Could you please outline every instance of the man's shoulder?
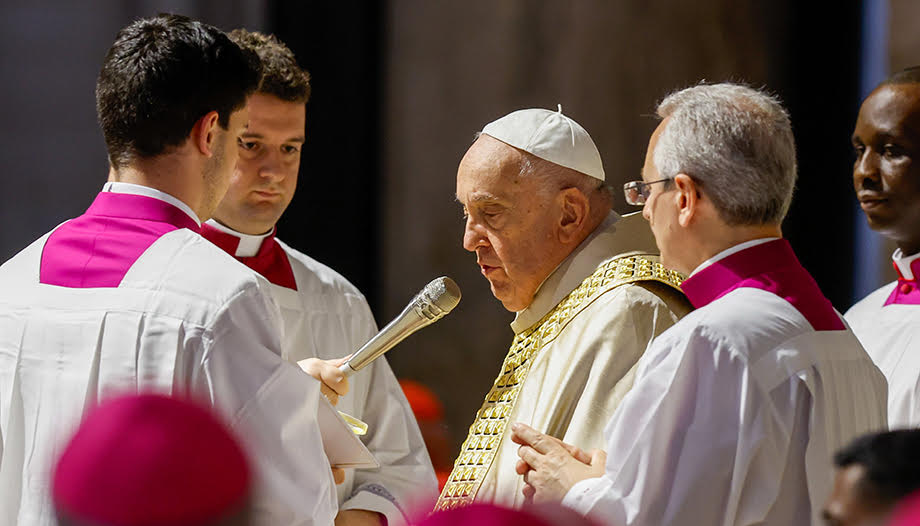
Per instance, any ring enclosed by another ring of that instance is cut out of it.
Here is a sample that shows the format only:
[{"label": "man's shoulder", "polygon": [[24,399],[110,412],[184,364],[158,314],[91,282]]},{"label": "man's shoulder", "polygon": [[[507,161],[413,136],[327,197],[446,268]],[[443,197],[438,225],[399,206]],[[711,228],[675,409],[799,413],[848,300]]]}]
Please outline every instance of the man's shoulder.
[{"label": "man's shoulder", "polygon": [[220,306],[246,293],[258,293],[268,290],[265,279],[198,234],[186,229],[178,229],[162,236],[141,255],[125,276],[120,286],[126,288],[154,288]]},{"label": "man's shoulder", "polygon": [[177,229],[161,236],[140,255],[127,271],[117,287],[91,288],[74,288],[41,284],[38,277],[42,251],[47,235],[36,241],[0,267],[0,289],[18,291],[7,298],[15,302],[50,307],[63,311],[82,308],[103,311],[107,310],[141,312],[182,320],[193,325],[208,326],[229,309],[236,311],[241,308],[263,312],[271,309],[271,298],[268,293],[268,282],[196,233],[186,229]]},{"label": "man's shoulder", "polygon": [[693,309],[679,287],[682,276],[660,265],[658,255],[632,252],[610,258],[600,263],[591,275],[586,278],[571,294],[577,296],[584,295],[594,308],[628,309],[645,307],[656,308],[663,306],[682,316]]},{"label": "man's shoulder", "polygon": [[618,310],[625,310],[646,308],[651,309],[666,308],[683,316],[693,308],[680,290],[672,286],[658,281],[648,280],[633,281],[612,287],[602,291],[591,303],[592,310],[606,311],[611,309]]},{"label": "man's shoulder", "polygon": [[33,274],[36,281],[38,278],[39,268],[41,253],[46,242],[53,230],[43,235],[18,252],[0,265],[0,282],[8,281],[12,284],[20,282],[29,274]]},{"label": "man's shoulder", "polygon": [[330,267],[295,249],[278,239],[279,244],[287,255],[296,279],[298,290],[301,294],[336,295],[346,295],[364,297],[359,289],[339,273]]},{"label": "man's shoulder", "polygon": [[892,292],[897,284],[897,282],[890,282],[877,289],[856,303],[845,313],[845,317],[849,323],[872,322],[874,318],[878,316],[879,310],[883,307],[885,302]]},{"label": "man's shoulder", "polygon": [[692,310],[692,306],[682,293],[670,285],[655,281],[632,281],[605,287],[593,293],[584,294],[576,290],[553,310],[551,316],[560,317],[561,325],[567,333],[582,333],[586,331],[603,339],[618,339],[621,334],[640,334],[642,338],[651,339],[671,326]]},{"label": "man's shoulder", "polygon": [[786,300],[770,292],[755,288],[738,288],[713,302],[696,310],[681,320],[675,328],[680,327],[673,335],[676,341],[705,343],[704,347],[726,351],[750,361],[756,361],[768,353],[780,352],[792,356],[799,352],[812,353],[825,342],[834,341],[839,348],[840,359],[849,354],[844,350],[863,351],[852,332],[845,328],[837,330],[816,330],[800,311]]},{"label": "man's shoulder", "polygon": [[792,337],[800,333],[812,330],[808,320],[786,300],[770,292],[755,288],[742,287],[735,289],[712,302],[695,310],[686,319],[699,327],[701,331],[715,335],[722,339],[737,337],[745,338],[750,335],[762,338],[769,334],[775,338]]}]

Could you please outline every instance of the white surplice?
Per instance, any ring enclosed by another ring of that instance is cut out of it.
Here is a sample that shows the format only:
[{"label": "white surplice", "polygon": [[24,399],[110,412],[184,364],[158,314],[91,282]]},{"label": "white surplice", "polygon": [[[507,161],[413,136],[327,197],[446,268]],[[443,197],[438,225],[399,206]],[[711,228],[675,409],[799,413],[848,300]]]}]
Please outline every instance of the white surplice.
[{"label": "white surplice", "polygon": [[655,340],[640,360],[635,384],[606,427],[608,458],[604,476],[579,482],[565,496],[563,504],[613,526],[721,525],[820,525],[820,507],[832,487],[832,454],[858,434],[885,428],[885,379],[798,262],[784,240],[756,241],[729,255],[721,254],[681,286],[697,308]]},{"label": "white surplice", "polygon": [[893,257],[899,280],[885,285],[872,293],[849,309],[845,315],[847,321],[871,357],[886,376],[889,385],[888,414],[889,425],[891,429],[920,426],[920,279],[920,253],[905,257],[898,249]]},{"label": "white surplice", "polygon": [[[186,228],[176,228],[156,238],[128,268],[116,286],[70,287],[39,282],[42,252],[53,232],[41,238],[0,267],[0,524],[29,526],[57,524],[49,497],[50,475],[55,460],[89,407],[108,395],[139,392],[159,392],[192,397],[213,405],[230,425],[249,452],[257,480],[253,502],[256,525],[331,525],[336,512],[334,485],[316,421],[320,384],[281,357],[281,316],[270,295],[269,283],[194,232],[194,221]],[[154,204],[170,200],[147,188],[121,209],[132,215],[138,199]],[[115,217],[141,229],[147,228],[157,220]],[[93,206],[112,197],[103,192]],[[186,213],[176,208],[171,215]]]},{"label": "white surplice", "polygon": [[[380,469],[347,469],[345,482],[337,486],[340,508],[375,511],[385,515],[390,526],[404,522],[406,513],[414,511],[414,504],[427,504],[436,496],[437,482],[427,451],[411,409],[385,357],[381,357],[349,378],[349,393],[341,398],[335,408],[368,423],[368,433],[361,438],[380,463]],[[308,358],[335,359],[350,355],[377,333],[377,327],[366,300],[359,290],[337,272],[274,238],[273,233],[257,236],[238,233],[212,220],[206,225],[239,240],[232,253],[245,263],[268,251],[263,243],[277,243],[283,250],[296,283],[296,288],[271,283],[271,292],[280,308],[284,323],[283,356],[292,363]],[[220,235],[205,231],[204,236]]]}]

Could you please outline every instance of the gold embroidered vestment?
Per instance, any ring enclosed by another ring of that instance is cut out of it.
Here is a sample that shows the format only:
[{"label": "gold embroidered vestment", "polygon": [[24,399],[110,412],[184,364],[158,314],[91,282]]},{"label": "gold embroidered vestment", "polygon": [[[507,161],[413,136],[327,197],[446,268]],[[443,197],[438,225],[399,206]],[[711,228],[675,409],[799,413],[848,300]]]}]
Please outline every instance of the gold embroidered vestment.
[{"label": "gold embroidered vestment", "polygon": [[657,256],[636,254],[609,260],[603,263],[577,287],[534,325],[516,335],[499,374],[475,418],[448,480],[435,506],[435,510],[448,509],[469,504],[477,495],[506,433],[509,419],[515,407],[523,384],[540,351],[548,346],[575,317],[602,295],[618,287],[635,282],[659,282],[679,290],[682,275],[659,264]]}]

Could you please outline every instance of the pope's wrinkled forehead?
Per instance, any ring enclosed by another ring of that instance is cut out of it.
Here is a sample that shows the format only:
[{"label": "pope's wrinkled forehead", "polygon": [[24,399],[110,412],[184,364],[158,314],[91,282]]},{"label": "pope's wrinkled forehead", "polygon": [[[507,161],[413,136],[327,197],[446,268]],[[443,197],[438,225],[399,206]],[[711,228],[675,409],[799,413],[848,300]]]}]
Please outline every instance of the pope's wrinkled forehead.
[{"label": "pope's wrinkled forehead", "polygon": [[525,154],[517,148],[507,144],[506,143],[487,134],[480,134],[464,155],[461,161],[461,165],[465,163],[478,165],[491,166],[502,166],[515,163],[520,164]]},{"label": "pope's wrinkled forehead", "polygon": [[460,163],[457,174],[457,199],[461,202],[478,197],[484,194],[502,194],[509,186],[513,188],[522,177],[521,169],[524,159],[524,155],[521,151],[490,136],[484,134],[479,136],[463,157]]}]

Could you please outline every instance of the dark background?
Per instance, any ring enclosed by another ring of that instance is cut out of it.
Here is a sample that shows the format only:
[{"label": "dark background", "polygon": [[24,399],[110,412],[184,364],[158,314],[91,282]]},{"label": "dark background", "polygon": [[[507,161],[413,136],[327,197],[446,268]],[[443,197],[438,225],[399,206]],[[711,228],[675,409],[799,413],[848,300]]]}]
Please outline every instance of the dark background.
[{"label": "dark background", "polygon": [[[493,298],[472,257],[461,248],[462,223],[454,195],[454,172],[474,133],[491,120],[522,107],[555,108],[557,103],[592,134],[601,152],[609,180],[615,187],[638,177],[649,135],[657,123],[650,116],[657,101],[672,90],[705,81],[740,80],[775,91],[789,109],[797,139],[800,177],[795,199],[783,231],[836,308],[843,311],[854,301],[854,225],[859,225],[850,179],[852,157],[849,138],[859,105],[864,1],[836,1],[831,24],[826,5],[789,0],[528,1],[523,0],[443,2],[394,0],[384,2],[268,1],[105,1],[0,7],[0,94],[5,118],[0,145],[0,222],[0,262],[58,223],[84,211],[107,177],[104,143],[95,123],[93,85],[102,59],[117,30],[134,18],[168,10],[199,18],[228,30],[241,26],[275,33],[292,48],[313,79],[298,193],[279,226],[280,238],[341,272],[364,291],[381,326],[391,319],[426,282],[439,275],[451,275],[465,292],[462,303],[448,318],[408,339],[388,357],[397,375],[426,382],[444,400],[451,437],[459,445],[511,342],[510,315]],[[614,209],[622,213],[636,211],[619,197]]]}]

